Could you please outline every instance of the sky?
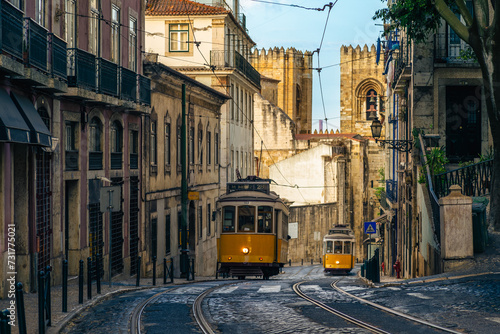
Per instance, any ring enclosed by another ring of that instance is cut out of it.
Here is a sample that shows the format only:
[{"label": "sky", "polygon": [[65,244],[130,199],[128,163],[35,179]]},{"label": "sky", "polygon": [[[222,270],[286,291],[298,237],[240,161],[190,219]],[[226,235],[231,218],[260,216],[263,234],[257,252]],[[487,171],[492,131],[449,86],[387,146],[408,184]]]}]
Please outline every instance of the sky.
[{"label": "sky", "polygon": [[[319,57],[321,72],[321,83],[325,107],[323,108],[318,74],[318,70],[313,70],[313,83],[312,130],[319,129],[319,120],[328,119],[328,129],[334,131],[340,127],[340,66],[336,65],[340,63],[340,49],[342,45],[362,46],[375,44],[382,31],[381,22],[374,21],[372,18],[376,10],[383,8],[387,4],[379,0],[338,0],[336,4],[334,0],[262,0],[266,3],[255,0],[240,0],[240,5],[246,17],[246,23],[250,36],[256,44],[256,48],[260,49],[265,48],[284,47],[285,51],[289,46],[302,51],[313,51],[321,47]],[[331,2],[335,3],[330,13],[325,30],[328,14],[328,6],[324,11],[308,10],[285,5],[296,5],[311,8],[322,8]],[[313,67],[318,68],[318,58],[315,52],[313,59]],[[321,45],[324,30],[324,37]]]}]

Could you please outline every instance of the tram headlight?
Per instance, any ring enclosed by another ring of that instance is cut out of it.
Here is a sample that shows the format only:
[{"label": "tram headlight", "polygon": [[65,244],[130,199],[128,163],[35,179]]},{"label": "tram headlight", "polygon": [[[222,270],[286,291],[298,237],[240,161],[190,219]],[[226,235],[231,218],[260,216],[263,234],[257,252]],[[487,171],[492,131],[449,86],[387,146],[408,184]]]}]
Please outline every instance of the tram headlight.
[{"label": "tram headlight", "polygon": [[228,260],[232,260],[232,257],[230,256],[229,255]]},{"label": "tram headlight", "polygon": [[249,249],[246,247],[245,246],[242,250],[242,251],[244,254],[248,254],[249,253]]},{"label": "tram headlight", "polygon": [[339,262],[337,259],[336,264],[340,264],[340,260]]}]

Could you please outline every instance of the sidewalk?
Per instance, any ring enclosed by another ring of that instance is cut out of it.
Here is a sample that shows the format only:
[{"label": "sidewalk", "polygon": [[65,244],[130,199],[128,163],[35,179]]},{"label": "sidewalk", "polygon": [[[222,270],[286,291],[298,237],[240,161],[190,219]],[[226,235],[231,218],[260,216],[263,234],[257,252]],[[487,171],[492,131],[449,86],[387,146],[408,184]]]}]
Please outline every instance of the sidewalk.
[{"label": "sidewalk", "polygon": [[[139,287],[136,287],[136,278],[134,277],[112,281],[112,286],[106,281],[101,282],[101,294],[97,294],[97,287],[95,281],[92,285],[92,299],[87,299],[87,284],[84,282],[83,295],[83,304],[78,303],[79,292],[78,287],[78,277],[69,277],[68,284],[68,292],[67,313],[62,313],[62,286],[51,286],[51,307],[52,313],[51,322],[51,326],[47,328],[46,333],[57,333],[62,329],[64,325],[84,309],[97,303],[128,291],[158,287],[166,287],[193,282],[193,280],[188,281],[184,278],[174,278],[174,284],[170,283],[170,279],[167,279],[167,284],[163,284],[163,277],[156,278],[156,286],[152,286],[152,277],[141,278]],[[38,333],[38,293],[24,293],[24,299],[27,333]],[[0,310],[6,309],[9,305],[11,299],[0,299]],[[12,334],[18,334],[18,313],[16,309],[16,327],[11,327]],[[203,281],[216,279],[214,277],[195,277],[195,281]]]},{"label": "sidewalk", "polygon": [[440,274],[430,276],[413,278],[411,279],[398,279],[394,276],[380,276],[380,283],[373,283],[361,277],[362,280],[373,287],[382,287],[406,284],[412,284],[430,282],[440,280],[457,279],[465,277],[484,275],[494,273],[500,273],[500,232],[495,232],[491,230],[489,232],[489,240],[485,252],[481,253],[474,253],[473,265],[464,265],[452,271]]}]

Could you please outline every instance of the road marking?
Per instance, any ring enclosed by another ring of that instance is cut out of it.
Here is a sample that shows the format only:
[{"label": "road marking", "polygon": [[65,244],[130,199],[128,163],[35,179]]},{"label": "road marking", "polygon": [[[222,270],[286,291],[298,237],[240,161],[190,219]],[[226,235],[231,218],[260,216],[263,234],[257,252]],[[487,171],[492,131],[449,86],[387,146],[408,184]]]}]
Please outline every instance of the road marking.
[{"label": "road marking", "polygon": [[399,291],[401,290],[401,288],[395,287],[387,287],[388,290]]},{"label": "road marking", "polygon": [[361,290],[365,290],[367,289],[363,287],[351,286],[346,286],[341,288],[345,291],[352,291]]},{"label": "road marking", "polygon": [[495,322],[500,323],[500,318],[486,318],[486,320],[489,320]]},{"label": "road marking", "polygon": [[318,285],[301,285],[300,288],[301,291],[320,291],[323,289]]},{"label": "road marking", "polygon": [[421,293],[408,293],[408,295],[416,297],[422,299],[434,299],[431,297],[426,296]]},{"label": "road marking", "polygon": [[206,287],[183,287],[168,293],[172,294],[199,294],[206,290]]},{"label": "road marking", "polygon": [[264,285],[260,287],[260,289],[256,292],[261,293],[276,293],[280,292],[281,288],[281,285]]},{"label": "road marking", "polygon": [[237,287],[239,286],[227,286],[229,287],[224,287],[215,291],[214,293],[223,294],[227,294],[232,292],[239,288]]}]

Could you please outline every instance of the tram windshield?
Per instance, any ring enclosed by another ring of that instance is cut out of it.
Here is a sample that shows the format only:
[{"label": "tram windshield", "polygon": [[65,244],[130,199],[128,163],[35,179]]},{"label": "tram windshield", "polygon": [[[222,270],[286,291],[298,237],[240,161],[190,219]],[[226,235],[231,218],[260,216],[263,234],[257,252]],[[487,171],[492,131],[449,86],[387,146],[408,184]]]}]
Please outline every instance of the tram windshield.
[{"label": "tram windshield", "polygon": [[334,241],[334,253],[337,254],[342,254],[342,241]]},{"label": "tram windshield", "polygon": [[228,207],[224,207],[223,214],[223,232],[234,232],[235,230],[235,207],[233,206],[226,206]]},{"label": "tram windshield", "polygon": [[272,207],[268,206],[259,206],[258,209],[258,232],[261,233],[272,233],[272,219],[273,221],[272,212]]},{"label": "tram windshield", "polygon": [[238,207],[238,232],[255,232],[255,207],[253,206],[242,206]]},{"label": "tram windshield", "polygon": [[352,254],[352,244],[354,244],[350,241],[344,241],[337,240],[333,241],[325,241],[323,247],[324,245],[324,254],[328,253],[331,254]]}]

